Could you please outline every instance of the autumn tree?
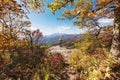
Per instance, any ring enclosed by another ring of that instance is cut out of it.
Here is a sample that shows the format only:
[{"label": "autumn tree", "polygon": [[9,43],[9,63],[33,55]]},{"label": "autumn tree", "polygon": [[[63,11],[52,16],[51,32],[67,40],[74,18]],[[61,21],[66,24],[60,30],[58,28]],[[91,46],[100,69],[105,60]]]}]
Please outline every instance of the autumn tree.
[{"label": "autumn tree", "polygon": [[15,50],[17,45],[19,44],[18,42],[20,39],[20,37],[23,37],[22,34],[25,33],[28,28],[29,27],[30,27],[31,22],[30,22],[28,17],[27,14],[28,12],[29,14],[30,10],[33,10],[37,12],[43,12],[44,10],[42,6],[43,6],[43,0],[31,0],[33,1],[25,0],[0,0],[0,39],[1,37],[0,46],[0,58],[3,57],[1,56],[5,54],[3,53],[7,54],[5,53],[11,53]]},{"label": "autumn tree", "polygon": [[[15,41],[15,37],[19,37],[17,36],[21,34],[18,33],[21,33],[25,31],[25,27],[30,26],[30,22],[31,23],[28,19],[27,14],[28,12],[29,14],[30,10],[33,10],[37,12],[43,12],[44,10],[42,6],[43,6],[43,2],[45,1],[41,0],[31,0],[33,1],[27,0],[0,0],[0,22],[1,36],[5,38],[6,39],[13,39],[13,37]],[[3,41],[5,41],[4,39]]]},{"label": "autumn tree", "polygon": [[[20,48],[25,46],[23,45],[18,45],[21,44],[22,40],[24,41],[24,38],[27,38],[22,34],[26,33],[27,35],[27,32],[30,26],[31,26],[31,22],[30,22],[28,17],[27,14],[30,13],[31,10],[34,10],[36,12],[43,12],[44,10],[42,6],[43,4],[43,0],[0,0],[0,80],[8,79],[8,77],[18,80],[21,74],[22,76],[22,78],[19,79],[24,80],[23,77],[24,75],[25,77],[30,73],[31,74],[31,70],[33,69],[30,68],[30,71],[28,71],[28,64],[34,66],[33,68],[38,64],[36,63],[40,62],[42,56],[40,55],[39,54],[39,58],[37,60],[33,60],[37,58],[34,56],[37,56],[38,58],[38,55],[27,56],[29,55],[27,54],[21,54],[26,52],[25,51],[29,49],[27,48],[24,50]],[[37,40],[39,35],[39,30],[33,34],[35,35],[33,36],[37,36]],[[26,76],[24,74],[22,73],[26,73]],[[27,62],[27,63],[24,62],[28,61]],[[19,67],[17,66],[18,64],[19,66]],[[35,69],[34,69],[33,70],[34,72]],[[30,74],[31,78],[32,76]],[[25,72],[23,71],[26,70]]]},{"label": "autumn tree", "polygon": [[37,48],[38,50],[39,46],[39,41],[43,35],[42,36],[42,31],[41,33],[39,29],[35,30],[31,31],[33,30],[25,30],[27,31],[23,32],[23,36],[24,35],[26,40],[28,44],[28,46],[32,53],[35,51],[33,49]]},{"label": "autumn tree", "polygon": [[27,18],[25,21],[26,16],[25,18],[26,15],[22,14],[19,14],[19,15],[14,12],[7,12],[5,16],[6,17],[0,18],[0,40],[1,38],[0,43],[0,58],[3,63],[2,65],[6,64],[11,60],[11,56],[12,56],[14,52],[16,52],[20,53],[20,48],[18,47],[18,44],[21,44],[17,42],[19,41],[22,36],[22,33],[26,31],[24,30],[27,30],[31,23]]},{"label": "autumn tree", "polygon": [[[100,33],[101,27],[100,27],[98,22],[96,21],[99,19],[103,17],[112,18],[114,18],[114,23],[113,34],[111,50],[110,51],[113,56],[120,56],[120,23],[119,25],[120,19],[119,20],[120,13],[119,15],[120,9],[120,1],[118,0],[54,0],[54,2],[53,3],[49,3],[48,6],[51,11],[53,14],[57,11],[63,8],[65,8],[64,13],[63,11],[62,17],[58,18],[60,20],[68,19],[70,20],[74,18],[74,24],[83,28],[87,27],[88,28],[92,30],[94,30],[96,26],[100,29],[99,30],[97,33],[98,36]],[[68,8],[68,6],[73,8],[66,9]]]},{"label": "autumn tree", "polygon": [[27,13],[31,10],[33,10],[37,12],[43,12],[44,11],[43,6],[43,4],[44,0],[0,0],[0,15],[1,13],[0,17],[5,17],[5,15],[9,10],[9,12],[12,11],[18,13],[18,14],[21,13],[22,10],[22,13]]},{"label": "autumn tree", "polygon": [[102,47],[104,47],[108,49],[109,50],[110,50],[112,39],[112,34],[113,26],[109,26],[111,25],[102,27],[101,32],[101,33],[98,38],[99,38],[100,42],[101,40]]}]

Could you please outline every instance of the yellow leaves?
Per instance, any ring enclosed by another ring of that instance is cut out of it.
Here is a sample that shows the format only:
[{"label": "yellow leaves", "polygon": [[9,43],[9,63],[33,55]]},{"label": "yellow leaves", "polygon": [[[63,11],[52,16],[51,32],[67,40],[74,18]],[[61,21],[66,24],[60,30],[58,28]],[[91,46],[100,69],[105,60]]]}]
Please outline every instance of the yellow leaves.
[{"label": "yellow leaves", "polygon": [[3,27],[7,28],[9,26],[5,23],[4,22]]},{"label": "yellow leaves", "polygon": [[88,14],[87,12],[87,16],[90,18],[94,18],[95,14],[93,12],[89,12]]},{"label": "yellow leaves", "polygon": [[49,75],[48,72],[45,76],[45,80],[49,80],[50,73]]},{"label": "yellow leaves", "polygon": [[77,11],[75,10],[71,10],[72,15],[76,15]]},{"label": "yellow leaves", "polygon": [[92,18],[94,17],[93,13],[92,12],[88,13],[91,6],[91,4],[88,0],[87,3],[86,1],[87,7],[83,8],[81,12],[81,16],[83,17],[87,17],[88,16]]},{"label": "yellow leaves", "polygon": [[82,6],[82,0],[80,0],[76,6],[74,10],[76,11],[76,12],[80,10]]},{"label": "yellow leaves", "polygon": [[72,12],[69,10],[64,12],[66,13],[64,14],[70,14]]},{"label": "yellow leaves", "polygon": [[108,0],[98,0],[101,1],[103,3],[104,3]]},{"label": "yellow leaves", "polygon": [[23,0],[24,3],[28,2],[26,1],[28,0]]},{"label": "yellow leaves", "polygon": [[85,10],[82,10],[80,15],[82,16],[80,17],[86,17],[87,11],[87,9],[83,9]]},{"label": "yellow leaves", "polygon": [[7,46],[9,46],[9,42],[8,41],[4,41],[4,45]]},{"label": "yellow leaves", "polygon": [[33,80],[41,80],[39,75],[38,72],[35,72],[33,76]]},{"label": "yellow leaves", "polygon": [[58,0],[54,0],[54,3],[58,3],[60,1]]},{"label": "yellow leaves", "polygon": [[3,42],[4,46],[8,47],[12,47],[16,44],[15,43],[12,39],[8,41],[4,40]]},{"label": "yellow leaves", "polygon": [[11,39],[10,44],[11,47],[15,45],[14,40],[13,42]]},{"label": "yellow leaves", "polygon": [[15,4],[15,7],[19,9],[20,5],[19,4]]},{"label": "yellow leaves", "polygon": [[70,56],[70,61],[71,65],[76,65],[77,64],[78,54],[79,53],[71,53]]},{"label": "yellow leaves", "polygon": [[101,1],[101,4],[106,4],[110,2],[111,1],[113,0],[98,0]]},{"label": "yellow leaves", "polygon": [[78,4],[76,5],[78,6],[82,6],[82,0],[79,0]]},{"label": "yellow leaves", "polygon": [[2,7],[4,5],[0,3],[0,7]]},{"label": "yellow leaves", "polygon": [[70,14],[71,12],[72,11],[68,10],[64,12],[63,15],[63,16],[67,14]]},{"label": "yellow leaves", "polygon": [[107,4],[113,0],[97,0],[97,2],[96,6],[102,6]]},{"label": "yellow leaves", "polygon": [[87,3],[86,1],[87,7],[91,7],[91,2],[87,1]]},{"label": "yellow leaves", "polygon": [[9,0],[0,0],[0,3],[4,3],[2,2],[6,3],[10,1]]},{"label": "yellow leaves", "polygon": [[0,18],[4,18],[6,14],[7,13],[0,13]]},{"label": "yellow leaves", "polygon": [[0,49],[3,47],[10,48],[14,46],[15,44],[14,39],[10,39],[10,37],[8,40],[9,34],[6,38],[6,34],[5,36],[1,31],[0,36],[0,40],[1,38],[0,45]]},{"label": "yellow leaves", "polygon": [[50,9],[53,14],[58,10],[61,8],[59,7],[64,7],[59,3],[51,3],[53,4],[48,4],[48,8]]},{"label": "yellow leaves", "polygon": [[10,1],[8,0],[4,0],[5,3],[8,3]]}]

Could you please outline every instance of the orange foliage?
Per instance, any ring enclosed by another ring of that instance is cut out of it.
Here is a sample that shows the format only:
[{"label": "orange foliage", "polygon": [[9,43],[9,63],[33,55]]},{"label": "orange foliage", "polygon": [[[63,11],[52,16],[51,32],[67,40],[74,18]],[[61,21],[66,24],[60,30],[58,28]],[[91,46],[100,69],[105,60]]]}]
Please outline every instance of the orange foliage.
[{"label": "orange foliage", "polygon": [[114,0],[97,0],[97,2],[96,6],[100,6],[105,5],[111,2],[112,1]]}]

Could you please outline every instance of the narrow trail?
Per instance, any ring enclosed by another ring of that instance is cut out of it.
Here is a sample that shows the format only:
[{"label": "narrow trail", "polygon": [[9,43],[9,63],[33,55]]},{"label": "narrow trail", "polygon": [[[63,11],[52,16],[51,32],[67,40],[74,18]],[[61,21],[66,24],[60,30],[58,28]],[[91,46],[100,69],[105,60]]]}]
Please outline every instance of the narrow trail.
[{"label": "narrow trail", "polygon": [[[64,47],[56,46],[52,46],[54,47],[51,47],[48,49],[46,51],[47,54],[62,54],[63,55],[65,59],[65,63],[69,65],[67,66],[63,69],[63,70],[61,74],[63,76],[62,80],[79,80],[81,79],[78,79],[79,74],[74,71],[73,66],[72,68],[69,64],[69,62],[70,58],[69,60],[70,54],[71,54],[75,52],[76,51],[78,50],[76,49],[68,49]],[[67,76],[67,79],[66,78]]]}]

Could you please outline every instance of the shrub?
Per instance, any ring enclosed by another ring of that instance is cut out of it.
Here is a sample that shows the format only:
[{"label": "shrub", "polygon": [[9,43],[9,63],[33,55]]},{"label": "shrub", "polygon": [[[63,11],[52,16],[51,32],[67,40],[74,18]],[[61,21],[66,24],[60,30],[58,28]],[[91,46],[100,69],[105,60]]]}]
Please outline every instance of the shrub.
[{"label": "shrub", "polygon": [[41,44],[40,49],[47,49],[51,47],[51,45],[42,45]]},{"label": "shrub", "polygon": [[[83,42],[79,43],[79,48],[77,49],[80,49],[76,52],[71,54],[70,57],[70,65],[74,67],[74,69],[78,74],[79,72],[80,78],[82,80],[111,80],[111,79],[113,80],[120,79],[120,77],[117,76],[120,75],[120,72],[119,74],[120,70],[120,69],[118,69],[119,71],[114,71],[114,69],[116,66],[114,65],[117,64],[118,64],[118,60],[116,60],[116,59],[109,56],[109,52],[107,48],[103,48],[100,46],[98,45],[100,45],[99,41],[97,41],[94,37],[88,36]],[[117,78],[113,77],[113,75],[118,77]],[[113,66],[115,66],[115,67],[113,69]]]}]

